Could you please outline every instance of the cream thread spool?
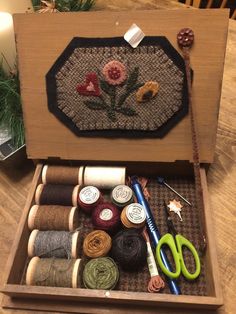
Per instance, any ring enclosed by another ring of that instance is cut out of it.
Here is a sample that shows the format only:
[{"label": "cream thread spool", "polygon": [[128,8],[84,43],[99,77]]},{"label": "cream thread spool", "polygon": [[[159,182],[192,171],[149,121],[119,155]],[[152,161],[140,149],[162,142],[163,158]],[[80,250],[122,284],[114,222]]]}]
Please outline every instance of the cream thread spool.
[{"label": "cream thread spool", "polygon": [[[45,215],[48,208],[58,208],[59,210],[65,208],[65,206],[60,206],[40,205],[42,206],[37,205],[33,205],[30,210],[29,212],[28,219],[28,228],[31,230],[39,228],[37,227],[39,226],[35,225],[35,221],[37,214],[39,210],[45,210]],[[69,212],[67,224],[67,228],[62,230],[67,230],[71,231],[75,230],[78,226],[79,221],[78,220],[78,208],[76,207],[67,207]],[[53,224],[53,230],[59,230],[55,228],[55,227]],[[52,210],[55,211],[55,215],[56,215],[60,214],[56,212],[56,210]],[[52,230],[52,229],[40,229],[43,230]],[[53,219],[54,219],[54,217],[50,218]],[[53,220],[52,223],[54,222]]]},{"label": "cream thread spool", "polygon": [[125,185],[118,185],[112,190],[111,197],[112,201],[117,207],[122,208],[131,203],[133,203],[134,200],[133,193],[132,189],[129,186]]},{"label": "cream thread spool", "polygon": [[[26,276],[26,285],[36,285],[35,278],[36,267],[40,267],[40,263],[41,259],[38,257],[33,257],[30,261],[27,269]],[[78,280],[79,276],[78,276],[80,265],[81,259],[74,259],[74,264],[73,267],[71,275],[71,280],[70,278],[71,284],[70,282],[70,287],[75,288],[79,287],[78,286]],[[59,260],[67,262],[72,260],[48,258],[47,259],[43,259],[44,261],[47,260],[49,264],[56,260]]]},{"label": "cream thread spool", "polygon": [[[28,256],[31,258],[38,255],[35,254],[35,243],[37,235],[41,232],[41,233],[45,231],[39,231],[38,229],[34,229],[31,233],[29,238],[28,245]],[[72,233],[71,238],[71,248],[70,257],[73,258],[77,258],[78,254],[78,245],[79,231],[76,231]],[[58,249],[60,248],[60,244],[58,244]],[[45,249],[44,253],[47,254],[46,249]],[[56,232],[54,231],[48,231],[49,233],[52,232]],[[59,232],[60,234],[60,231],[56,231]]]},{"label": "cream thread spool", "polygon": [[111,189],[118,185],[125,185],[126,169],[125,167],[104,167],[86,166],[84,170],[84,185],[90,185],[95,186],[102,189]]}]

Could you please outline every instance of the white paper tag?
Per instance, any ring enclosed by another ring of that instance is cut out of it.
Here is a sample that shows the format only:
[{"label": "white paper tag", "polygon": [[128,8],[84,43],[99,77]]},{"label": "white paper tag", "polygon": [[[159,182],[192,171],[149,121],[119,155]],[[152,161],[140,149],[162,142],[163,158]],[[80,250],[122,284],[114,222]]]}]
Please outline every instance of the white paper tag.
[{"label": "white paper tag", "polygon": [[132,24],[130,28],[128,30],[124,35],[124,39],[134,48],[136,48],[145,36],[145,35],[141,29],[135,24]]}]

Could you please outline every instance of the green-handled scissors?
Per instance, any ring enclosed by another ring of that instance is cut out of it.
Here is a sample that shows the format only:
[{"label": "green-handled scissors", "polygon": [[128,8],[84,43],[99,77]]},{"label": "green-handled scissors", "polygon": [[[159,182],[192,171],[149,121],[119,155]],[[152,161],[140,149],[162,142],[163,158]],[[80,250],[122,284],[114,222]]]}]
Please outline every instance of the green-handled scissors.
[{"label": "green-handled scissors", "polygon": [[[191,242],[183,236],[177,233],[170,216],[165,202],[164,206],[167,219],[168,233],[161,237],[158,243],[156,250],[156,255],[158,263],[164,274],[173,279],[178,278],[182,269],[182,273],[186,279],[190,280],[194,280],[199,276],[201,268],[199,256],[195,248]],[[161,249],[162,245],[168,245],[172,253],[174,260],[176,269],[175,272],[168,271],[164,265],[162,261],[161,254]],[[186,267],[184,260],[182,249],[183,246],[186,246],[190,250],[194,257],[195,263],[196,268],[194,273],[190,273]]]}]

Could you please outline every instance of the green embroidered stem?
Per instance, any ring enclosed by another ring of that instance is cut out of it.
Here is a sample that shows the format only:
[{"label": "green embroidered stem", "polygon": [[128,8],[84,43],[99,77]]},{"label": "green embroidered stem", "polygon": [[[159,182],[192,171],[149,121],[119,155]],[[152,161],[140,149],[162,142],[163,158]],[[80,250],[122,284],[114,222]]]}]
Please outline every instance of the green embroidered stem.
[{"label": "green embroidered stem", "polygon": [[103,92],[110,96],[110,105],[108,105],[101,95],[99,97],[99,101],[94,101],[90,100],[83,102],[89,109],[96,110],[106,110],[108,118],[113,122],[116,122],[117,120],[116,112],[127,116],[131,116],[138,115],[135,109],[127,106],[125,106],[125,102],[128,97],[139,88],[144,85],[142,83],[138,83],[139,69],[138,67],[135,67],[128,78],[126,82],[125,92],[121,96],[116,104],[117,92],[117,86],[111,85],[104,80],[100,79],[100,87]]}]

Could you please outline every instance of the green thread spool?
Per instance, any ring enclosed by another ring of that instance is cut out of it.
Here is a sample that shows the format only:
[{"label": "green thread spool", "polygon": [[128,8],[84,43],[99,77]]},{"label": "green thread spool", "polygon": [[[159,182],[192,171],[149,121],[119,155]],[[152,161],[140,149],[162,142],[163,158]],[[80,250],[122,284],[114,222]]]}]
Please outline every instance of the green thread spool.
[{"label": "green thread spool", "polygon": [[131,188],[129,186],[125,185],[118,185],[112,190],[111,195],[112,202],[118,207],[122,209],[127,205],[134,202],[133,192]]},{"label": "green thread spool", "polygon": [[99,289],[110,290],[114,288],[115,288],[119,278],[119,273],[118,268],[114,260],[108,257],[101,257],[99,258],[93,259],[88,262],[85,266],[83,273],[83,282],[85,287],[91,289]]},{"label": "green thread spool", "polygon": [[43,286],[58,287],[62,287],[77,288],[78,284],[78,278],[80,262],[80,259],[73,259],[49,258],[45,258],[33,257],[30,261],[27,269],[26,278],[26,284],[29,285]]}]

